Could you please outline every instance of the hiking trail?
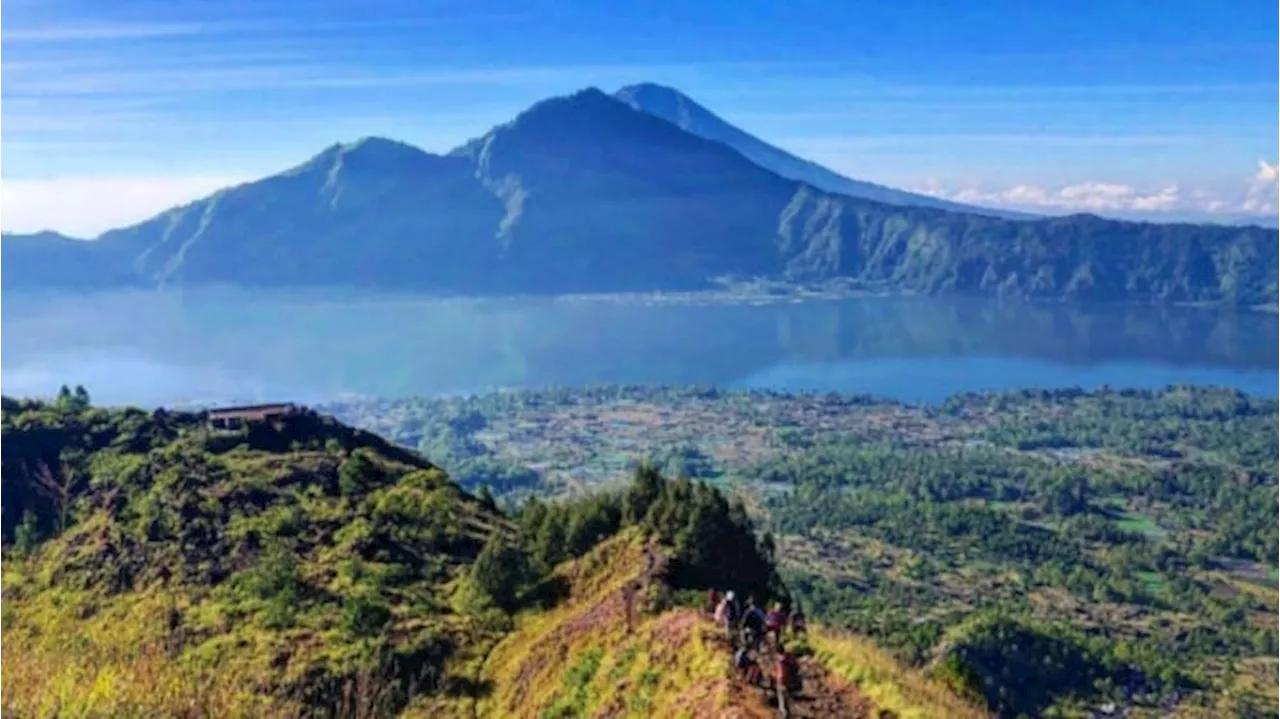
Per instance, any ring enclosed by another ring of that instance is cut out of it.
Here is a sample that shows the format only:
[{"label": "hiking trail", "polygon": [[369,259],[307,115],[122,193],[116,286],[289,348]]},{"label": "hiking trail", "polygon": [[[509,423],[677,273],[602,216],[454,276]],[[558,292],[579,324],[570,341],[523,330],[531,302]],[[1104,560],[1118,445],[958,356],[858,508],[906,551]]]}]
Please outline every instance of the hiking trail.
[{"label": "hiking trail", "polygon": [[[855,685],[829,671],[812,656],[803,656],[797,662],[802,682],[802,690],[790,698],[790,719],[846,718],[851,719],[890,719],[892,713],[878,712],[870,699],[860,693]],[[753,717],[762,709],[766,716],[779,717],[771,676],[776,658],[771,645],[765,644],[757,657],[764,675],[763,686],[752,686],[733,671],[734,693],[738,696],[741,706],[754,708]],[[711,633],[716,650],[724,655],[727,666],[732,664],[732,651],[720,628],[715,626]]]}]

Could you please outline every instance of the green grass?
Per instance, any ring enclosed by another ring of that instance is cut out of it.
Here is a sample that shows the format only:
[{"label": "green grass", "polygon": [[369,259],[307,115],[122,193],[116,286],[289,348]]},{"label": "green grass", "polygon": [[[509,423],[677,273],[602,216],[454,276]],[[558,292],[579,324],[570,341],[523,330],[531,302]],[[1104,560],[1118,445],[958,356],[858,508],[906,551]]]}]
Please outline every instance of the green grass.
[{"label": "green grass", "polygon": [[1136,578],[1149,592],[1157,592],[1161,591],[1167,587],[1167,582],[1158,572],[1144,571],[1134,573]]},{"label": "green grass", "polygon": [[1117,527],[1123,530],[1140,534],[1149,539],[1160,539],[1168,535],[1168,530],[1161,527],[1152,518],[1127,511],[1120,511],[1113,517]]}]

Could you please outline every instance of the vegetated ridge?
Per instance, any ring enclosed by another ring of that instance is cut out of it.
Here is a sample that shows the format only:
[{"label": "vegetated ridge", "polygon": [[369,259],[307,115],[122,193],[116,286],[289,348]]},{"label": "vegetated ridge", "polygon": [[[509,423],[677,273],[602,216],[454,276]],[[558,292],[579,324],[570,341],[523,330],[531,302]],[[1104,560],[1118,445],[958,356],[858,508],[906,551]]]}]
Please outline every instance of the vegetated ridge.
[{"label": "vegetated ridge", "polygon": [[[689,716],[692,707],[698,716],[766,716],[767,693],[734,680],[710,619],[679,604],[713,586],[735,586],[762,599],[785,597],[766,538],[759,537],[741,506],[707,485],[641,468],[625,490],[554,505],[533,500],[509,520],[486,493],[468,495],[422,457],[308,410],[233,430],[212,429],[203,414],[92,407],[80,388],[51,402],[3,399],[4,644],[3,711],[6,716]],[[808,692],[797,699],[797,716],[817,716],[831,706],[851,717],[877,706],[855,684],[810,658],[803,663]],[[900,667],[894,670],[905,691],[881,704],[904,716],[955,716],[980,713],[941,686]],[[643,583],[629,633],[617,590],[629,582]]]},{"label": "vegetated ridge", "polygon": [[723,143],[705,139],[595,89],[538,102],[513,120],[443,156],[378,137],[328,148],[303,164],[263,180],[229,188],[136,225],[108,232],[89,243],[59,237],[6,235],[0,243],[2,280],[9,289],[143,287],[219,284],[266,287],[345,286],[461,294],[559,293],[699,290],[726,279],[773,278],[795,283],[842,281],[866,290],[917,293],[961,293],[1053,299],[1275,304],[1278,233],[1260,228],[1132,223],[1081,215],[1024,221],[886,203],[831,193],[774,173]]}]

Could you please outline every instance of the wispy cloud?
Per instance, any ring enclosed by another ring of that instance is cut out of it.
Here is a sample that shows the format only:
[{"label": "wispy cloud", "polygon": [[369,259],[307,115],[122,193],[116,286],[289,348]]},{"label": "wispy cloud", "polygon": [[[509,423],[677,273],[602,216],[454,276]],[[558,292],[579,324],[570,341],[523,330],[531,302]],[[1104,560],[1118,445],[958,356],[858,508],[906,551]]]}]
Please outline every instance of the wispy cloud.
[{"label": "wispy cloud", "polygon": [[1254,183],[1261,183],[1265,185],[1274,185],[1280,177],[1280,170],[1278,170],[1277,164],[1269,163],[1264,160],[1259,160],[1258,165],[1258,169],[1254,178]]},{"label": "wispy cloud", "polygon": [[891,146],[914,146],[939,144],[953,146],[958,144],[1091,146],[1172,145],[1203,142],[1204,136],[1178,135],[1079,135],[1016,133],[922,134],[888,134],[849,136],[825,136],[782,138],[779,143],[808,155],[836,153],[862,149]]},{"label": "wispy cloud", "polygon": [[216,91],[297,90],[341,90],[471,85],[543,85],[566,83],[575,88],[591,84],[613,84],[678,72],[697,71],[701,66],[679,65],[608,65],[508,66],[443,69],[426,72],[364,72],[335,64],[296,62],[288,63],[192,65],[184,67],[69,71],[64,73],[8,79],[5,92],[19,97],[134,96],[206,95]]},{"label": "wispy cloud", "polygon": [[7,43],[44,43],[77,42],[96,40],[129,40],[189,36],[244,28],[241,24],[222,22],[167,22],[159,23],[76,24],[72,25],[52,25],[0,30],[0,41]]},{"label": "wispy cloud", "polygon": [[1276,215],[1280,210],[1277,200],[1277,166],[1262,160],[1253,180],[1240,183],[1241,190],[1214,191],[1204,188],[1186,188],[1173,183],[1152,189],[1143,189],[1119,182],[1093,181],[1054,187],[1026,184],[992,188],[980,186],[947,187],[935,182],[914,189],[919,192],[959,202],[1005,208],[1055,212],[1113,212],[1162,214],[1181,213],[1202,213],[1206,215]]},{"label": "wispy cloud", "polygon": [[116,41],[190,37],[204,35],[230,35],[314,36],[320,33],[357,33],[380,29],[402,29],[438,24],[481,20],[487,22],[519,20],[524,13],[502,12],[481,12],[468,15],[456,14],[445,17],[426,15],[392,18],[382,17],[348,18],[337,20],[312,19],[293,17],[273,17],[266,12],[252,18],[162,22],[133,22],[75,23],[17,26],[10,22],[0,34],[3,43],[71,43],[91,41]]},{"label": "wispy cloud", "polygon": [[1276,163],[1269,163],[1264,160],[1259,160],[1257,171],[1247,191],[1242,207],[1246,211],[1262,214],[1276,214],[1278,204],[1280,204],[1280,170]]},{"label": "wispy cloud", "polygon": [[973,105],[1014,101],[1074,102],[1118,101],[1143,102],[1169,96],[1231,96],[1273,92],[1280,88],[1279,82],[1160,83],[1130,84],[1068,84],[1010,85],[916,84],[889,82],[873,76],[853,77],[846,76],[824,77],[806,76],[784,84],[752,82],[742,78],[730,89],[734,97],[763,100],[780,96],[812,98],[823,97],[827,106],[845,104],[853,107],[862,102],[948,101]]}]

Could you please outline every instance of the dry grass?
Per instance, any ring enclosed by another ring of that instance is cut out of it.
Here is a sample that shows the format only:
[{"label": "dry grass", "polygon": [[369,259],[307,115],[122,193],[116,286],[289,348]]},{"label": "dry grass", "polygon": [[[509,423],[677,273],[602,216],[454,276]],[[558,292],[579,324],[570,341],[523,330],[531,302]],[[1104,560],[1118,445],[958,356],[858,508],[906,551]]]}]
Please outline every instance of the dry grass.
[{"label": "dry grass", "polygon": [[817,658],[830,670],[850,681],[878,707],[904,719],[977,719],[988,716],[985,711],[966,702],[945,686],[928,678],[918,671],[905,667],[865,638],[850,634],[837,632],[813,626],[808,642]]},{"label": "dry grass", "polygon": [[623,585],[637,578],[644,565],[643,545],[637,533],[628,532],[608,541],[578,561],[565,564],[557,571],[571,582],[571,598],[548,612],[529,612],[519,618],[516,629],[497,644],[486,662],[483,675],[496,689],[477,704],[477,717],[609,716],[663,717],[754,716],[741,707],[733,707],[732,686],[727,675],[728,659],[704,639],[705,624],[695,611],[677,609],[656,615],[642,614],[643,598],[637,598],[637,621],[633,634],[627,634],[621,592]]},{"label": "dry grass", "polygon": [[[640,578],[645,564],[645,545],[636,532],[624,532],[579,560],[562,565],[557,571],[571,586],[570,597],[549,611],[530,611],[517,618],[516,627],[464,673],[480,678],[480,700],[474,703],[468,693],[422,698],[404,714],[411,717],[558,717],[577,716],[762,719],[773,715],[758,693],[734,684],[728,673],[728,656],[709,620],[688,608],[645,614],[646,591],[637,596],[637,619],[633,633],[627,633],[621,587]],[[4,666],[0,712],[5,717],[259,717],[296,717],[303,707],[264,682],[285,678],[293,667],[272,665],[275,649],[243,631],[228,635],[208,651],[180,651],[184,638],[171,635],[169,618],[176,608],[190,617],[203,616],[207,607],[178,605],[193,599],[156,589],[113,598],[48,587],[4,606]],[[815,631],[810,643],[828,670],[856,685],[859,692],[900,717],[978,717],[983,715],[919,673],[904,669],[863,639]],[[377,715],[377,678],[366,677],[335,710],[342,716],[361,717]],[[18,598],[26,583],[21,562],[5,566],[5,598]]]},{"label": "dry grass", "polygon": [[158,592],[131,596],[128,602],[117,602],[98,609],[90,596],[53,590],[17,611],[7,601],[3,628],[4,670],[1,679],[4,717],[281,717],[297,715],[297,705],[256,691],[255,671],[249,665],[222,661],[199,661],[173,653],[166,620],[173,597]]}]

